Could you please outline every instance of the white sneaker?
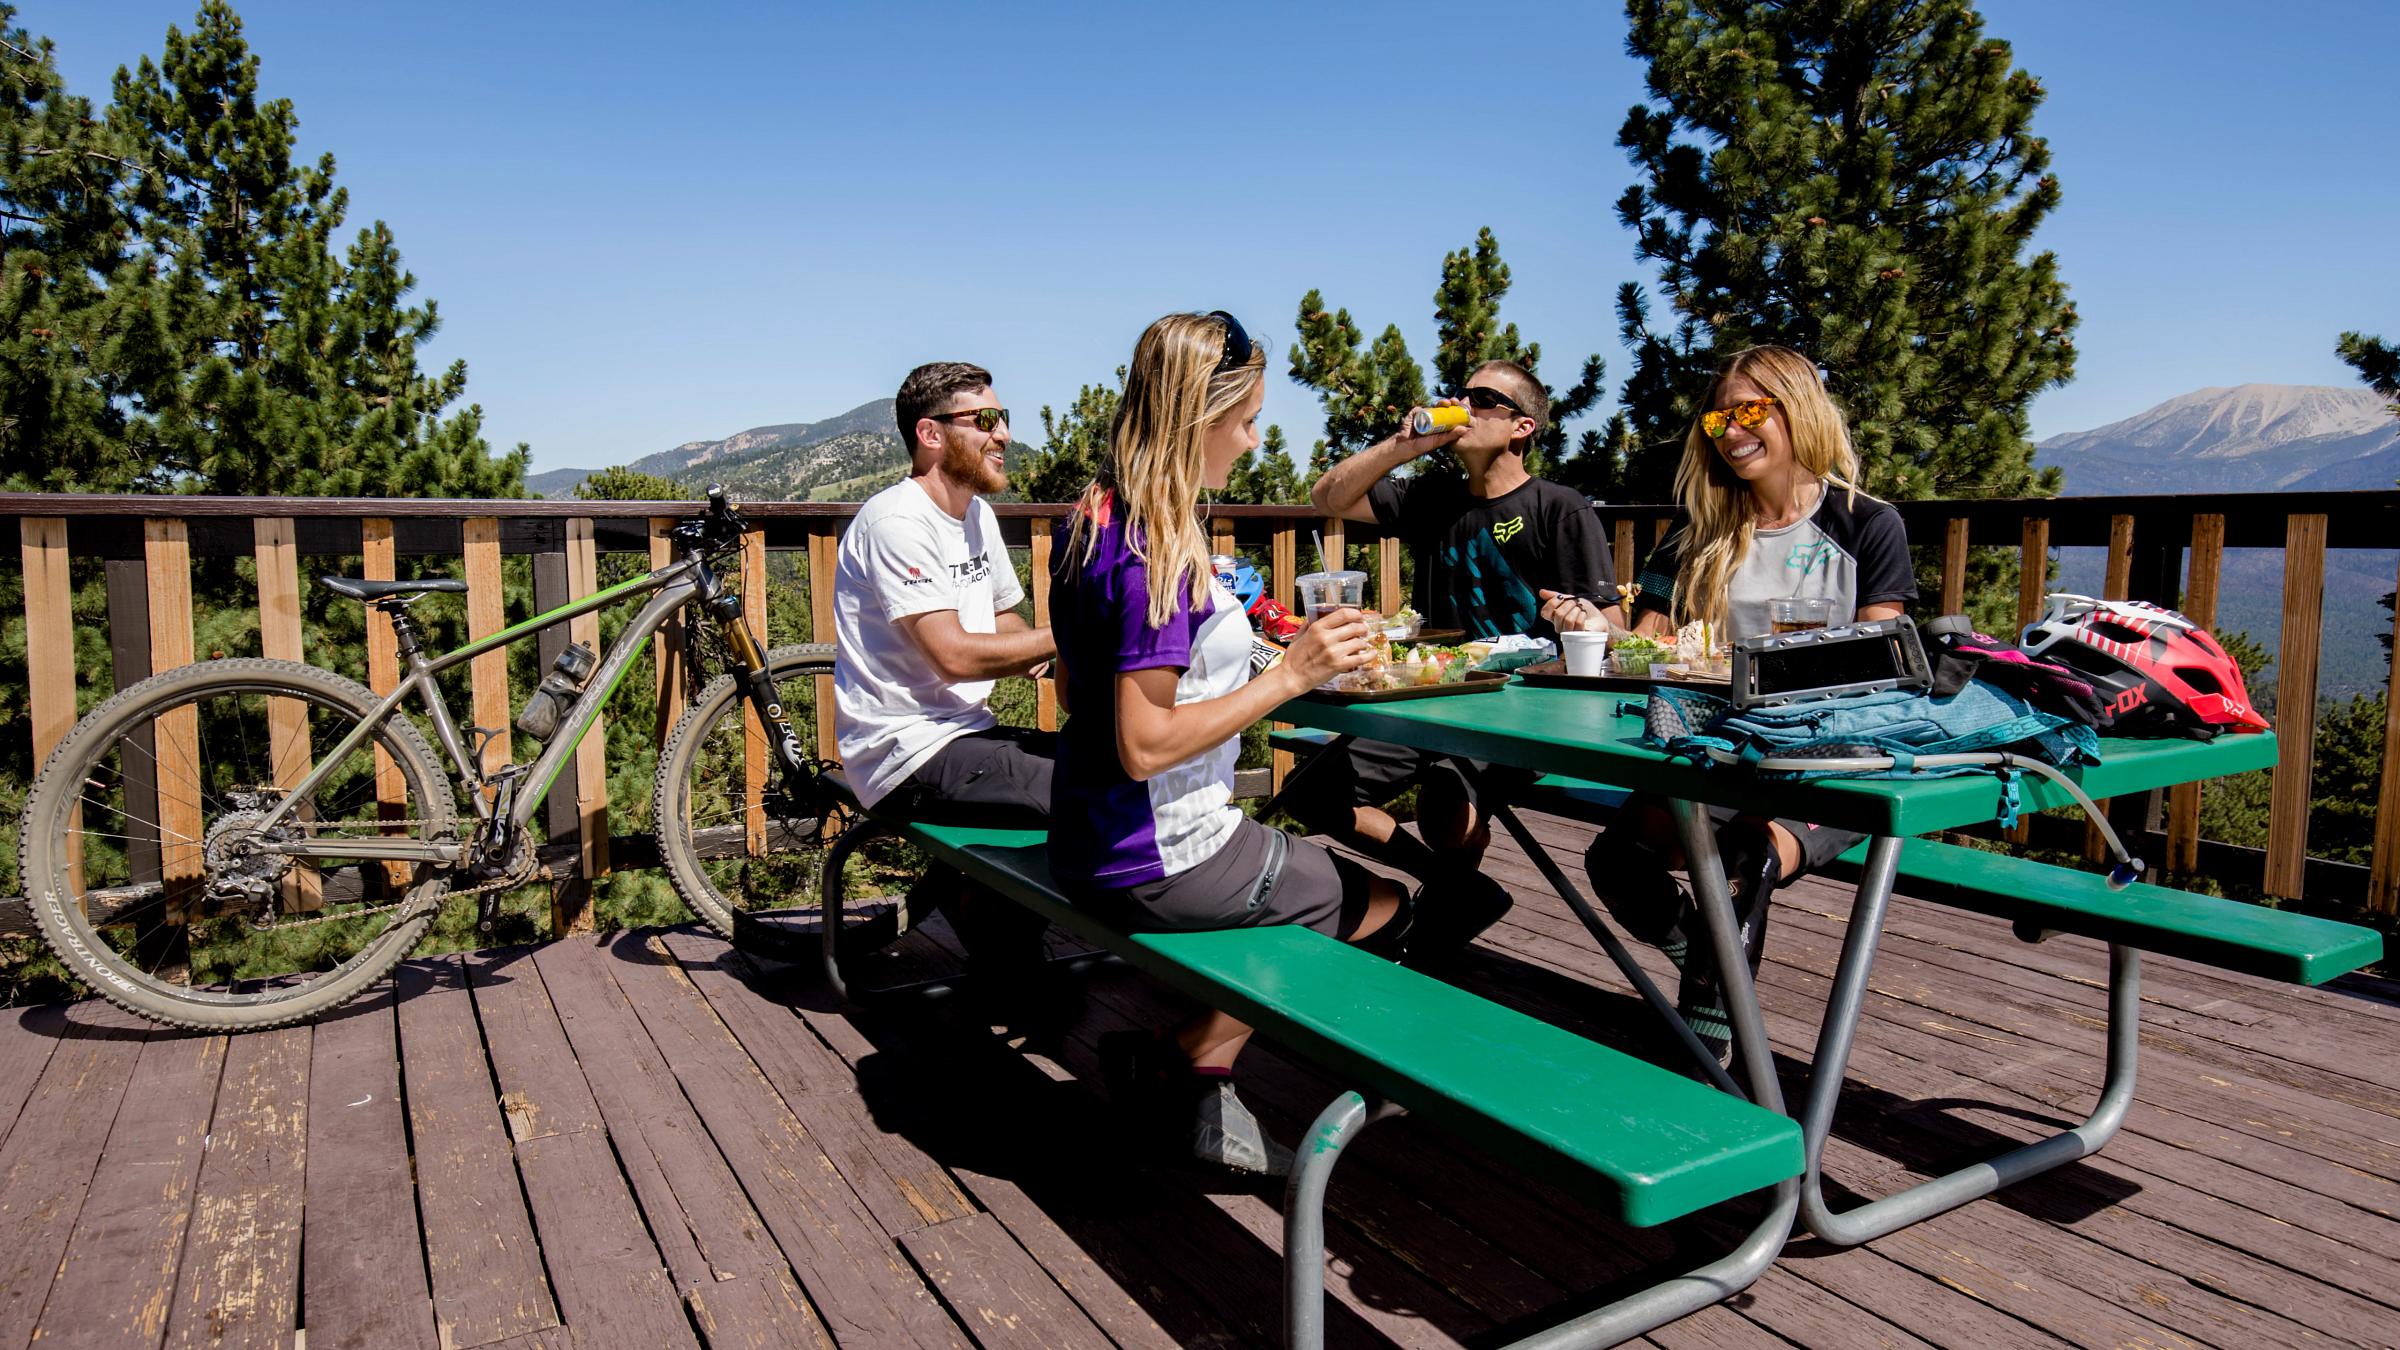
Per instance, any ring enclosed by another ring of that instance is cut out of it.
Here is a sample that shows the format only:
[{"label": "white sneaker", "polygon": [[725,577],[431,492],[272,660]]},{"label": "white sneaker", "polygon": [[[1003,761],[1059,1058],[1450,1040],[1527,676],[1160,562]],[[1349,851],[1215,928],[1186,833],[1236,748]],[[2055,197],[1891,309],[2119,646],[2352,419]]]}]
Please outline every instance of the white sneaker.
[{"label": "white sneaker", "polygon": [[1197,1160],[1241,1173],[1273,1177],[1287,1177],[1293,1169],[1294,1154],[1267,1136],[1256,1118],[1238,1096],[1230,1078],[1199,1097],[1192,1135],[1192,1154]]}]

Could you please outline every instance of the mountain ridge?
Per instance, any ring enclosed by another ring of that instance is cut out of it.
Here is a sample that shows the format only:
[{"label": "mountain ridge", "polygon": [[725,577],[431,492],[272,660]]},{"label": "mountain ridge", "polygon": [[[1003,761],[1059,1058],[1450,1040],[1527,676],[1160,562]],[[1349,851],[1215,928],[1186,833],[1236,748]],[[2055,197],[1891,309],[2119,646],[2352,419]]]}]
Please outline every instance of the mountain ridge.
[{"label": "mountain ridge", "polygon": [[2377,394],[2363,388],[2253,384],[2195,390],[2118,421],[2086,431],[2060,434],[2036,443],[2036,465],[2065,470],[2064,495],[2138,494],[2155,490],[2161,468],[2172,463],[2182,492],[2251,492],[2388,488],[2400,479],[2400,425]]},{"label": "mountain ridge", "polygon": [[[906,467],[906,456],[893,422],[894,399],[874,399],[821,421],[770,424],[749,428],[719,439],[689,441],[631,462],[626,468],[696,487],[721,481],[738,496],[753,499],[810,499],[814,488],[872,479],[887,473],[896,478]],[[527,477],[527,489],[546,497],[571,497],[577,485],[600,469],[576,468],[549,471]]]}]

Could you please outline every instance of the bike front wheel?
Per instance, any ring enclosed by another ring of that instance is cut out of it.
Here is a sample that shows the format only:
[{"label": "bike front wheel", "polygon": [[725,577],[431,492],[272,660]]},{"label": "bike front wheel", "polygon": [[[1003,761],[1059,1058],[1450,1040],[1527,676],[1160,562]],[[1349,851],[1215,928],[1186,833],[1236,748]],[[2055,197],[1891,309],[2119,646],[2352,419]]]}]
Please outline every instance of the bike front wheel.
[{"label": "bike front wheel", "polygon": [[[92,710],[57,747],[33,784],[20,826],[20,864],[28,899],[46,940],[72,973],[119,1007],[174,1026],[213,1030],[273,1027],[310,1018],[351,998],[378,979],[423,937],[447,888],[448,872],[429,861],[342,856],[341,847],[373,848],[398,839],[443,846],[457,837],[454,795],[421,733],[397,712],[333,762],[325,762],[380,701],[355,681],[296,662],[233,658],[178,668],[133,685]],[[325,771],[298,801],[293,792],[321,766]]]},{"label": "bike front wheel", "polygon": [[[692,911],[727,939],[752,946],[757,924],[778,912],[815,911],[817,872],[830,840],[824,826],[825,802],[789,799],[767,727],[751,709],[744,685],[730,673],[712,680],[677,723],[662,753],[654,789],[654,826],[662,861],[678,894]],[[817,719],[833,715],[830,707],[816,707],[816,678],[833,674],[834,648],[829,644],[796,644],[770,651],[767,664],[783,711],[803,747],[812,744]]]}]

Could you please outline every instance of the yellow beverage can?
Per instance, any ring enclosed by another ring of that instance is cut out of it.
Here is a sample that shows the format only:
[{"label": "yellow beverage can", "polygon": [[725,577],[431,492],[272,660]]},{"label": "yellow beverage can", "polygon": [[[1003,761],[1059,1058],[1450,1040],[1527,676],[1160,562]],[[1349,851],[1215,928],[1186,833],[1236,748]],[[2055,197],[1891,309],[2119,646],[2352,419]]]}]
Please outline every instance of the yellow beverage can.
[{"label": "yellow beverage can", "polygon": [[1415,413],[1412,419],[1412,430],[1414,435],[1425,436],[1437,431],[1467,425],[1471,419],[1470,408],[1458,405],[1446,405],[1421,410]]}]

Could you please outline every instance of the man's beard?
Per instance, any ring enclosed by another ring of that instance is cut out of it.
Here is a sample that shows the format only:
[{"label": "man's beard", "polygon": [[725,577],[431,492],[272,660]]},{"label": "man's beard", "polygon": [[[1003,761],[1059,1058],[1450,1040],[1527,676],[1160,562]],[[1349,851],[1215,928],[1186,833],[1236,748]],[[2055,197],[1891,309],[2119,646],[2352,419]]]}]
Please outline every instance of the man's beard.
[{"label": "man's beard", "polygon": [[995,493],[1006,489],[1008,482],[1004,468],[996,467],[986,462],[983,451],[953,442],[946,446],[941,467],[946,475],[980,493]]}]

